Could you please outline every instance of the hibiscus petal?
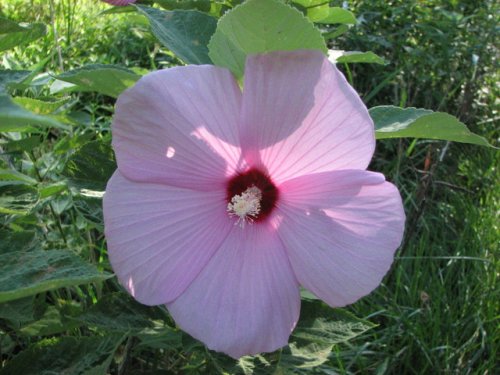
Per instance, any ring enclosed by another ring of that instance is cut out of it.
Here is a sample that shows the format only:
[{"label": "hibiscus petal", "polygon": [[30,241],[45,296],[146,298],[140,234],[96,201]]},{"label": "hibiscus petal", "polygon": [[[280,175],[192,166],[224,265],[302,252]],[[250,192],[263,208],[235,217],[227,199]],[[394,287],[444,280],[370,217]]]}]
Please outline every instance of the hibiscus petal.
[{"label": "hibiscus petal", "polygon": [[113,145],[116,155],[119,169],[127,178],[137,181],[160,183],[199,190],[220,188],[225,176],[234,173],[240,158],[237,131],[237,123],[240,109],[241,95],[240,89],[229,71],[212,66],[184,66],[158,71],[144,76],[135,85],[120,96],[117,102],[112,128],[113,136]]},{"label": "hibiscus petal", "polygon": [[174,319],[182,329],[203,342],[211,349],[224,352],[235,358],[256,353],[273,351],[287,344],[288,338],[298,319],[300,307],[299,288],[281,243],[271,227],[264,224],[253,224],[242,229],[237,225],[204,269],[180,297],[167,306]]},{"label": "hibiscus petal", "polygon": [[282,216],[278,232],[285,246],[295,274],[301,285],[308,289],[332,306],[343,306],[354,302],[377,287],[393,262],[394,253],[400,244],[403,236],[405,216],[400,195],[397,189],[393,184],[384,181],[383,175],[354,169],[303,176],[280,185],[281,197],[279,212]]},{"label": "hibiscus petal", "polygon": [[366,169],[373,154],[375,142],[373,123],[363,102],[336,67],[330,63],[320,51],[293,51],[251,56],[247,59],[245,71],[245,80],[242,109],[242,143],[248,163],[255,165],[263,164],[278,184],[291,178],[306,174],[343,169]]},{"label": "hibiscus petal", "polygon": [[111,264],[121,284],[142,304],[153,305],[166,303],[178,297],[199,273],[222,243],[234,225],[227,215],[224,192],[201,192],[168,186],[133,182],[125,177],[117,170],[108,183],[103,205],[104,210],[105,232],[108,245],[108,253]]}]

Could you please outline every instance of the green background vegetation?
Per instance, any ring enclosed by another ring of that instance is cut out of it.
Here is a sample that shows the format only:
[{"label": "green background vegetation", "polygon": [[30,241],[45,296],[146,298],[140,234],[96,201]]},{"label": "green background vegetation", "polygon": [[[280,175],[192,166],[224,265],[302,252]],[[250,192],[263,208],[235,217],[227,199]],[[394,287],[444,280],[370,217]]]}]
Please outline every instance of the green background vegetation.
[{"label": "green background vegetation", "polygon": [[[497,280],[499,269],[499,155],[496,149],[442,141],[399,139],[378,140],[377,150],[370,169],[382,172],[401,189],[408,218],[405,241],[390,272],[376,291],[348,308],[350,312],[377,325],[349,341],[335,345],[326,362],[301,372],[324,374],[431,374],[440,373],[473,374],[498,373],[500,291]],[[452,114],[495,145],[498,138],[498,50],[496,45],[499,10],[494,1],[381,1],[366,0],[348,2],[359,22],[340,36],[327,42],[330,48],[355,51],[372,51],[386,59],[388,64],[338,64],[369,106],[390,105],[427,108]],[[14,165],[49,189],[45,191],[49,199],[37,213],[15,220],[2,218],[0,228],[26,228],[43,234],[44,249],[69,248],[102,270],[109,271],[98,206],[93,199],[75,199],[66,186],[58,189],[63,175],[71,178],[71,163],[66,163],[74,149],[89,141],[108,140],[114,99],[97,93],[76,93],[64,97],[77,124],[69,131],[50,129],[29,137],[1,136],[4,153],[0,157],[1,168]],[[38,64],[40,71],[56,74],[91,63],[115,64],[135,69],[153,70],[179,63],[173,54],[161,46],[151,34],[146,19],[136,13],[98,15],[109,6],[93,0],[74,1],[8,0],[0,3],[0,14],[16,21],[41,22],[48,25],[48,34],[35,42],[0,54],[0,63],[4,69],[31,69]],[[56,345],[78,347],[69,357],[96,350],[91,336],[74,345],[75,337],[88,336],[86,325],[93,325],[92,334],[98,334],[101,326],[117,324],[105,306],[78,320],[65,320],[60,317],[74,316],[106,298],[122,309],[129,309],[141,319],[162,319],[173,325],[163,310],[146,309],[129,301],[116,301],[111,293],[120,290],[115,281],[110,280],[103,286],[99,283],[49,292],[23,302],[29,307],[15,306],[16,311],[28,311],[27,316],[17,315],[17,321],[0,319],[0,356],[4,366],[27,347],[34,356],[38,347]],[[204,351],[197,342],[173,332],[162,339],[142,332],[139,336],[99,342],[99,354],[110,358],[104,362],[113,374],[142,373],[209,373],[237,371],[227,359]],[[23,92],[28,97],[43,98],[50,94],[41,84]],[[4,306],[0,311],[0,318],[10,317]],[[142,322],[127,322],[132,330]],[[255,372],[266,371],[264,363]],[[53,337],[65,337],[54,344]]]}]

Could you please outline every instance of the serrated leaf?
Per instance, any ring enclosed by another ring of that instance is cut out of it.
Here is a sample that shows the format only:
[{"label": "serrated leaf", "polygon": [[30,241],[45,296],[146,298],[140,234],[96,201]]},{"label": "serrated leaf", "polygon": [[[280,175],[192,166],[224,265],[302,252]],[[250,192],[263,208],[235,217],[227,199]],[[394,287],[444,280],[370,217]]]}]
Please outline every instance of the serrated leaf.
[{"label": "serrated leaf", "polygon": [[136,82],[141,76],[130,70],[116,65],[92,64],[63,73],[55,77],[57,80],[66,82],[77,86],[71,87],[71,91],[91,91],[96,92],[116,98],[125,90]]},{"label": "serrated leaf", "polygon": [[44,115],[39,115],[28,110],[15,103],[8,95],[2,95],[0,92],[0,132],[13,131],[28,131],[31,125],[39,125],[49,127],[54,127],[66,129],[67,127],[52,117]]},{"label": "serrated leaf", "polygon": [[400,138],[404,137],[434,139],[451,141],[474,144],[484,146],[491,146],[486,139],[471,132],[466,125],[453,116],[446,113],[438,112],[434,112],[430,110],[414,108],[401,108],[393,106],[380,106],[369,109],[369,112],[375,124],[376,134],[376,139],[396,138]]},{"label": "serrated leaf", "polygon": [[21,215],[29,213],[31,209],[35,206],[39,199],[39,194],[37,189],[29,185],[14,182],[4,185],[0,185],[0,214],[19,214]]},{"label": "serrated leaf", "polygon": [[105,190],[107,182],[116,169],[116,164],[113,151],[109,143],[102,141],[93,141],[84,145],[73,154],[69,159],[62,174],[67,177],[70,185],[81,190],[83,189],[101,192]]},{"label": "serrated leaf", "polygon": [[164,11],[141,5],[136,5],[137,9],[148,18],[153,33],[163,45],[173,52],[178,58],[188,64],[210,64],[211,60],[208,56],[208,48],[207,46],[211,36],[215,31],[217,23],[216,19],[208,14],[192,10],[184,10]]},{"label": "serrated leaf", "polygon": [[7,362],[6,366],[0,371],[1,375],[43,375],[66,374],[91,375],[104,375],[108,373],[107,371],[116,350],[124,338],[120,336],[105,336],[103,337],[95,336],[93,337],[67,337],[48,339],[38,342],[19,354],[11,360]]},{"label": "serrated leaf", "polygon": [[29,43],[45,35],[46,31],[46,25],[39,23],[35,23],[26,25],[18,23],[0,16],[0,52],[11,48]]},{"label": "serrated leaf", "polygon": [[372,63],[384,65],[387,63],[386,60],[381,57],[370,51],[366,52],[352,51],[334,50],[330,50],[328,54],[329,60],[333,63]]},{"label": "serrated leaf", "polygon": [[11,252],[4,254],[0,266],[0,303],[33,295],[48,290],[100,281],[102,281],[112,276],[101,272],[93,266],[85,262],[76,255],[69,251],[57,250],[47,250],[49,251]]},{"label": "serrated leaf", "polygon": [[216,65],[227,67],[238,77],[242,77],[246,58],[250,54],[263,53],[280,50],[317,49],[326,53],[327,49],[323,38],[318,29],[297,10],[276,0],[250,0],[226,13],[219,21],[217,29],[209,43],[209,56]]}]

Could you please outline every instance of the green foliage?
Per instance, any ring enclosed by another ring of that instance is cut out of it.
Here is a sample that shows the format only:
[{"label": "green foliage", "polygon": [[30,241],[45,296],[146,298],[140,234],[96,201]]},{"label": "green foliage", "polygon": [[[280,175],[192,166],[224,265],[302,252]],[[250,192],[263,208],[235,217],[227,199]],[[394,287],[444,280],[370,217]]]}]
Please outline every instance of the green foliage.
[{"label": "green foliage", "polygon": [[22,25],[3,17],[0,17],[0,52],[6,50],[29,43],[45,35],[46,31],[46,26],[41,23],[35,23],[28,25]]},{"label": "green foliage", "polygon": [[137,9],[148,18],[152,31],[162,44],[173,52],[184,62],[190,64],[210,64],[211,60],[208,56],[208,50],[207,46],[210,39],[216,28],[216,19],[202,12],[189,10],[163,11],[148,7],[138,5]]},{"label": "green foliage", "polygon": [[110,275],[99,272],[96,268],[85,262],[75,255],[68,251],[58,250],[48,250],[46,251],[11,251],[2,255],[3,261],[0,267],[0,303],[25,297],[49,290],[53,289],[98,281],[102,281],[110,277]]},{"label": "green foliage", "polygon": [[[296,10],[275,0],[250,0],[225,14],[218,23],[217,29],[209,43],[209,55],[214,64],[228,68],[238,77],[242,77],[244,70],[245,60],[248,55],[280,50],[311,49],[319,49],[326,53],[326,46],[323,38],[318,30],[314,28],[313,24],[304,17]],[[280,21],[286,18],[286,22]]]},{"label": "green foliage", "polygon": [[[0,374],[109,373],[263,374],[444,373],[496,373],[500,371],[495,355],[499,348],[498,241],[498,154],[493,148],[444,142],[437,139],[487,145],[486,139],[498,139],[496,99],[498,95],[494,40],[496,9],[493,2],[453,1],[417,2],[350,1],[351,9],[340,9],[340,1],[288,0],[212,1],[155,0],[165,11],[148,6],[114,7],[92,0],[74,1],[34,2],[12,0],[0,6],[0,49],[4,49],[0,74],[0,271],[0,341],[3,368]],[[229,69],[241,79],[247,54],[299,48],[334,50],[334,59],[371,108],[380,141],[370,169],[381,171],[400,188],[409,220],[405,242],[381,288],[346,309],[331,309],[304,292],[301,317],[287,347],[277,352],[235,360],[210,350],[177,328],[164,307],[144,307],[127,295],[112,276],[103,235],[102,195],[116,164],[110,144],[110,124],[115,98],[149,71],[183,63],[214,63]],[[465,123],[486,138],[470,133]],[[413,106],[432,110],[398,107]]]},{"label": "green foliage", "polygon": [[370,109],[370,114],[375,124],[376,134],[377,139],[409,137],[446,140],[451,141],[474,144],[484,146],[489,146],[489,143],[483,138],[469,131],[466,126],[453,116],[445,113],[435,112],[429,110],[413,108],[407,108],[405,109],[393,106],[379,106]]},{"label": "green foliage", "polygon": [[97,64],[92,64],[60,74],[56,78],[61,81],[67,82],[76,86],[65,87],[63,91],[93,91],[116,98],[121,93],[136,82],[141,76],[127,69],[117,66]]},{"label": "green foliage", "polygon": [[25,351],[16,357],[5,367],[0,371],[0,375],[16,375],[20,374],[31,375],[50,375],[54,374],[69,373],[87,375],[105,375],[116,350],[123,338],[116,336],[94,336],[81,338],[73,337],[66,337],[43,340],[35,344]]}]

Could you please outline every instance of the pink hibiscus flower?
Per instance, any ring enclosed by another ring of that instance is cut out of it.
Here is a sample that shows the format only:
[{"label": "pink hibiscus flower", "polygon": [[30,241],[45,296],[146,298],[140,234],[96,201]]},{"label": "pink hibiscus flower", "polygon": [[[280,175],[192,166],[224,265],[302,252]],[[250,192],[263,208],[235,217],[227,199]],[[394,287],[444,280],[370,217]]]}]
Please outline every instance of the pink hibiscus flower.
[{"label": "pink hibiscus flower", "polygon": [[117,6],[125,6],[136,2],[136,0],[101,0],[103,1],[110,4]]},{"label": "pink hibiscus flower", "polygon": [[331,306],[343,306],[354,302],[377,287],[393,261],[393,254],[401,242],[405,217],[399,191],[380,174],[366,171],[375,147],[374,126],[364,104],[339,71],[318,51],[293,51],[251,56],[247,59],[243,94],[229,70],[209,65],[176,67],[148,74],[118,98],[112,130],[118,169],[109,181],[104,200],[105,231],[111,264],[123,286],[141,303],[149,305],[165,304],[178,326],[214,350],[225,352],[233,357],[271,351],[285,345],[299,317],[300,303],[299,285],[305,287]]}]

